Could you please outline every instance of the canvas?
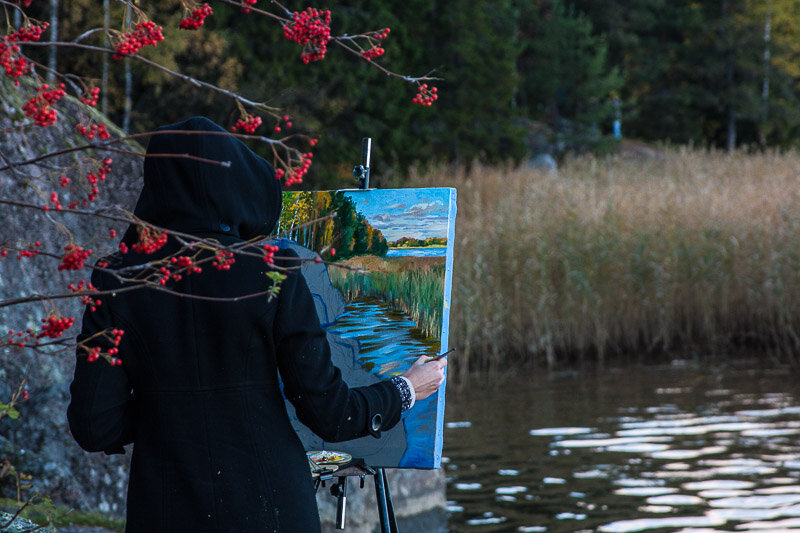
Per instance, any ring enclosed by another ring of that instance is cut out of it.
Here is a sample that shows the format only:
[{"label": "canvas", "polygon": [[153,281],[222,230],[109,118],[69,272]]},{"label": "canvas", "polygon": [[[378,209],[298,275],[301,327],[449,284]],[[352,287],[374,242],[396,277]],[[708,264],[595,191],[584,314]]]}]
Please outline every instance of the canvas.
[{"label": "canvas", "polygon": [[[283,210],[277,230],[280,246],[292,248],[304,259],[301,269],[314,298],[320,320],[327,332],[334,362],[350,386],[364,385],[402,374],[420,355],[435,355],[447,351],[456,200],[456,190],[451,188],[424,188],[297,192],[285,192]],[[340,443],[326,443],[297,420],[291,403],[286,403],[294,426],[306,449],[344,452],[374,467],[439,468],[441,458],[446,381],[437,393],[403,413],[402,422],[377,439],[370,436]],[[313,261],[319,255],[330,265]]]}]

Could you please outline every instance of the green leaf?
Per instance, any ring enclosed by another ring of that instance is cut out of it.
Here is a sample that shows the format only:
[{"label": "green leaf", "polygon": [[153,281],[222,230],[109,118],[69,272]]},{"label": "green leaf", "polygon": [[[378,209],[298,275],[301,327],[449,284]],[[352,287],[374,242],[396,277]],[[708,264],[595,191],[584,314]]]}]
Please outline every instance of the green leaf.
[{"label": "green leaf", "polygon": [[0,420],[4,416],[8,416],[12,419],[18,419],[20,415],[19,411],[18,411],[11,405],[0,402]]}]

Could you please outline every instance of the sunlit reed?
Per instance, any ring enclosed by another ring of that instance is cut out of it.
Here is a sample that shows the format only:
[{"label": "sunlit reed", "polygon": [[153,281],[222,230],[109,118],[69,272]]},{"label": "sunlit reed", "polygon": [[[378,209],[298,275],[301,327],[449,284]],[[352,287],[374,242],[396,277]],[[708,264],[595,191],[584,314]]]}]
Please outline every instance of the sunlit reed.
[{"label": "sunlit reed", "polygon": [[800,353],[800,154],[732,154],[685,149],[647,160],[579,158],[565,162],[556,174],[527,168],[511,170],[473,166],[470,170],[445,168],[412,177],[415,185],[455,186],[459,190],[450,342],[460,348],[456,366],[460,372],[483,368],[502,368],[523,359],[552,366],[582,360],[601,360],[614,356],[651,358],[656,354],[678,354],[682,357],[724,353],[746,349],[787,357]]}]

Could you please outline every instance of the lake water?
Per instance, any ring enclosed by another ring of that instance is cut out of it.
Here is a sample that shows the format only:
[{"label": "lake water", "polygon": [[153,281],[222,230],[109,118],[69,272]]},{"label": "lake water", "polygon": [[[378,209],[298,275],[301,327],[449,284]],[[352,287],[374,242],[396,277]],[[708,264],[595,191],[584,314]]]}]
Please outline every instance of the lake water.
[{"label": "lake water", "polygon": [[634,532],[800,531],[800,395],[796,378],[787,371],[734,367],[708,368],[688,364],[651,367],[634,367],[550,376],[543,372],[524,372],[492,388],[477,383],[462,389],[448,388],[444,448],[450,532],[513,532],[576,531],[621,533]]}]

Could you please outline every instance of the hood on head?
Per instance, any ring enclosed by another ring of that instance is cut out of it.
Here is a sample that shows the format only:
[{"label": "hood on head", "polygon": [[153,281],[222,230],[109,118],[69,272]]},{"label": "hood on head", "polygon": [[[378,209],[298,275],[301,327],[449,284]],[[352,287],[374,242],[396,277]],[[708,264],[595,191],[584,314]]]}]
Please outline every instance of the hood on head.
[{"label": "hood on head", "polygon": [[[237,138],[227,135],[165,133],[151,135],[146,154],[186,154],[216,161],[230,161],[229,167],[199,161],[183,157],[146,157],[144,165],[144,184],[133,214],[154,225],[187,233],[219,233],[236,236],[246,240],[269,233],[275,225],[280,214],[282,198],[280,181],[276,179],[273,167],[264,159],[257,155]],[[181,122],[160,127],[157,131],[171,130],[225,132],[223,128],[205,117],[194,117]]]}]

